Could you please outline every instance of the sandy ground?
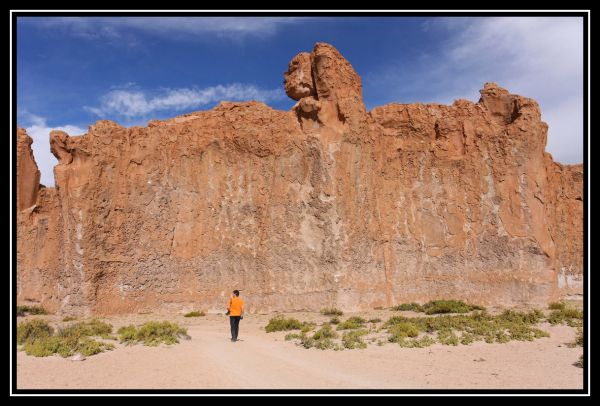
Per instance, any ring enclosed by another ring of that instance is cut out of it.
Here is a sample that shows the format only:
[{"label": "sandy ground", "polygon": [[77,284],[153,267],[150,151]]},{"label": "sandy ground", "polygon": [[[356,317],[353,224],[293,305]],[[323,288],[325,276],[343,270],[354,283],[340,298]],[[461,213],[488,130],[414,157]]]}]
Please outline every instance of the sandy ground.
[{"label": "sandy ground", "polygon": [[[151,320],[170,320],[186,327],[192,339],[173,346],[146,347],[141,345],[127,346],[117,344],[114,350],[90,357],[83,361],[73,361],[57,356],[38,358],[17,352],[17,385],[18,389],[35,388],[87,389],[100,388],[179,388],[196,389],[219,388],[299,389],[322,388],[378,389],[382,388],[405,389],[464,388],[489,389],[533,388],[548,389],[583,389],[583,370],[573,365],[582,352],[582,348],[569,348],[565,344],[574,340],[575,329],[565,326],[542,325],[552,336],[529,342],[510,342],[506,344],[489,344],[478,342],[468,346],[451,347],[437,344],[427,348],[402,348],[390,342],[380,347],[372,343],[367,349],[335,351],[304,348],[284,339],[285,333],[265,333],[264,328],[271,315],[246,315],[240,326],[240,342],[230,342],[228,317],[221,315],[210,315],[200,318],[146,314],[103,318],[116,328],[128,324],[139,324]],[[312,313],[288,314],[301,320],[327,321],[327,317]],[[383,310],[359,314],[364,317],[378,317],[385,320],[393,313]],[[61,319],[53,316],[37,316],[57,322]]]}]

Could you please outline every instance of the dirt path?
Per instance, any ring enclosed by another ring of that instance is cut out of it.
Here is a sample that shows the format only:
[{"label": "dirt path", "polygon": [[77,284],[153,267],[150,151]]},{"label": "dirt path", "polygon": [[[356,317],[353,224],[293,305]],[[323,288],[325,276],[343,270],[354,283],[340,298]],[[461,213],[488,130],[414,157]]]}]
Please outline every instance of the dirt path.
[{"label": "dirt path", "polygon": [[[150,347],[117,345],[115,350],[99,354],[78,362],[58,357],[35,358],[19,352],[17,358],[17,383],[19,388],[297,388],[386,388],[405,389],[428,388],[565,388],[582,389],[583,370],[572,365],[582,352],[581,348],[569,348],[564,344],[574,339],[574,330],[564,326],[545,326],[551,337],[529,342],[512,342],[505,344],[475,343],[469,346],[450,347],[437,344],[427,348],[408,349],[389,343],[383,346],[370,345],[367,349],[336,351],[307,350],[283,339],[284,333],[267,334],[262,329],[270,317],[262,315],[249,315],[241,322],[240,341],[233,343],[229,341],[229,327],[226,317],[215,315],[190,320],[182,317],[137,316],[107,318],[117,328],[121,325],[132,323],[138,324],[150,319],[170,319],[186,326],[192,339],[173,346]],[[319,315],[299,315],[301,319],[313,318],[318,321]]]}]

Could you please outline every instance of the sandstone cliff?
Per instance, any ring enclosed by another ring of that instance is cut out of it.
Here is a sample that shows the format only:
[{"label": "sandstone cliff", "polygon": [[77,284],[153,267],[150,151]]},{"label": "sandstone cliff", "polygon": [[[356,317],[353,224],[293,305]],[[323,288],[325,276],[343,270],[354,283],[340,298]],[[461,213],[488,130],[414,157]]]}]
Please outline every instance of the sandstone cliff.
[{"label": "sandstone cliff", "polygon": [[54,169],[56,188],[39,188],[39,174],[30,150],[31,139],[18,130],[18,227],[17,252],[18,301],[39,301],[48,308],[66,314],[101,314],[144,311],[175,311],[197,308],[221,311],[229,291],[240,288],[253,311],[316,309],[333,305],[348,310],[441,298],[456,298],[484,304],[539,304],[581,291],[583,264],[583,167],[558,165],[545,151],[547,127],[534,100],[514,95],[492,83],[485,84],[478,104],[459,99],[450,106],[435,104],[388,104],[367,112],[363,103],[360,77],[334,47],[320,42],[312,52],[296,55],[285,74],[285,92],[298,103],[289,111],[276,111],[263,104],[223,102],[213,109],[127,129],[109,121],[97,121],[84,136],[72,137],[63,132],[51,132],[51,148],[59,163]]}]

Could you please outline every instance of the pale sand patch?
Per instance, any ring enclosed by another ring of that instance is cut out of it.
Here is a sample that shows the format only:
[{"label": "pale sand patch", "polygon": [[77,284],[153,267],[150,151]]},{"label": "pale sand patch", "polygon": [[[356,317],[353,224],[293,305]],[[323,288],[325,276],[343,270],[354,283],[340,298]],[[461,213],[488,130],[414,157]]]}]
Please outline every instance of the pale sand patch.
[{"label": "pale sand patch", "polygon": [[[575,329],[565,326],[542,326],[552,336],[529,342],[510,342],[506,344],[488,344],[480,342],[467,346],[450,347],[437,344],[427,348],[402,348],[392,342],[381,346],[371,344],[367,349],[342,351],[306,349],[284,340],[285,333],[265,333],[264,328],[271,315],[247,315],[240,324],[240,342],[230,343],[228,318],[222,315],[210,315],[199,318],[157,315],[129,315],[103,318],[117,328],[128,323],[139,324],[149,320],[171,320],[186,326],[192,339],[173,346],[148,347],[116,345],[115,350],[89,357],[84,361],[75,362],[58,356],[38,358],[17,352],[17,384],[19,389],[32,388],[157,388],[300,388],[363,388],[426,389],[444,388],[509,389],[583,389],[583,370],[572,365],[582,353],[582,348],[569,348],[565,344],[574,340]],[[302,320],[327,321],[328,317],[312,313],[296,313],[292,316]],[[387,311],[360,313],[365,318],[379,317],[385,321],[392,313]],[[45,316],[49,320],[59,322],[59,317]]]}]

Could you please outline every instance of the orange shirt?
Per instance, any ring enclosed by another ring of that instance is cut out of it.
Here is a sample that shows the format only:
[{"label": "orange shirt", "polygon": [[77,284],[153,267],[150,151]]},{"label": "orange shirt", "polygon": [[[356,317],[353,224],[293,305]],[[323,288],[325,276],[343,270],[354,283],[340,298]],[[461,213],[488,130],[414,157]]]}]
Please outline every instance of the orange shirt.
[{"label": "orange shirt", "polygon": [[240,316],[243,311],[243,309],[244,303],[242,299],[238,297],[234,297],[228,301],[228,308],[230,312],[230,316]]}]

